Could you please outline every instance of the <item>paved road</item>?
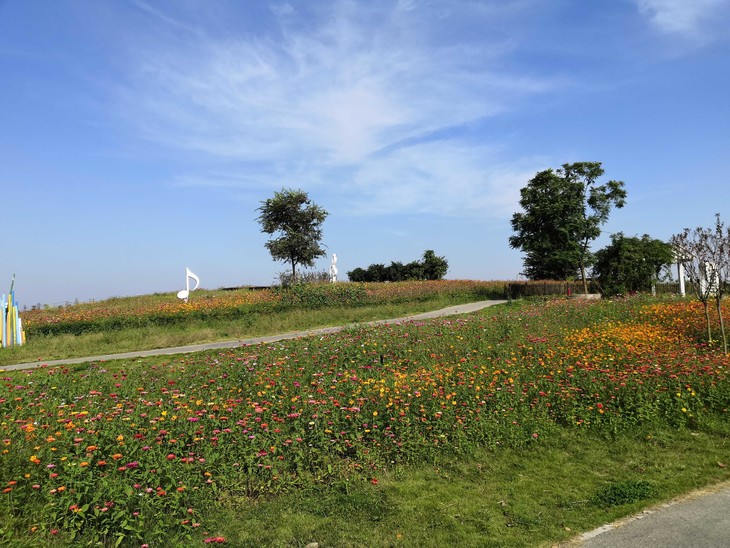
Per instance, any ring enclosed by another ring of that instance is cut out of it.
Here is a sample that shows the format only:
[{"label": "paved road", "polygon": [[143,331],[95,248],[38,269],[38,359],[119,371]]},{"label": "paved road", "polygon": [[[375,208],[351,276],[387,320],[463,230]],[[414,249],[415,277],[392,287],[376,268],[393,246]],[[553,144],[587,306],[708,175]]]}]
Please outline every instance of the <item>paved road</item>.
[{"label": "paved road", "polygon": [[647,509],[636,515],[599,528],[560,545],[565,548],[725,548],[730,547],[730,481],[709,488],[693,492],[666,503]]},{"label": "paved road", "polygon": [[0,370],[6,371],[35,368],[43,365],[52,366],[75,364],[96,361],[106,361],[118,359],[128,359],[151,356],[181,354],[215,349],[232,348],[247,345],[272,342],[308,336],[335,333],[353,325],[371,325],[394,324],[410,321],[434,318],[451,315],[462,314],[478,311],[486,307],[507,302],[503,300],[491,300],[464,304],[424,313],[401,318],[372,321],[364,324],[352,324],[348,326],[331,327],[253,338],[192,345],[170,348],[147,350],[96,356],[47,361],[38,361],[5,366],[0,366]]}]

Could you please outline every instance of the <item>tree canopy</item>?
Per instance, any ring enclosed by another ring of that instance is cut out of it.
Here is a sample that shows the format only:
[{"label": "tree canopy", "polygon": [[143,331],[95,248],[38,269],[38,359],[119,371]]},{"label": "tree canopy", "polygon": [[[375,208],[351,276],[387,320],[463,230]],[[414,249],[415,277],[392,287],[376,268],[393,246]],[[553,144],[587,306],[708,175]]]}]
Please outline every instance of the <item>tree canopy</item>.
[{"label": "tree canopy", "polygon": [[641,237],[627,237],[620,232],[611,236],[611,243],[595,253],[595,262],[592,273],[594,278],[600,285],[604,294],[608,296],[650,290],[653,282],[658,278],[663,268],[673,263],[673,254],[671,245],[658,239],[653,239],[646,234]]},{"label": "tree canopy", "polygon": [[448,270],[448,261],[443,257],[436,256],[434,250],[426,250],[422,257],[422,261],[412,261],[406,264],[394,261],[388,266],[378,263],[372,264],[366,269],[358,267],[347,273],[349,280],[353,282],[392,282],[408,280],[438,280],[443,278]]},{"label": "tree canopy", "polygon": [[312,267],[316,258],[327,255],[325,251],[320,245],[322,234],[321,226],[328,215],[327,211],[311,202],[306,192],[301,190],[283,189],[279,192],[275,192],[274,197],[263,201],[258,209],[260,215],[257,219],[262,227],[261,231],[268,234],[279,233],[278,237],[270,239],[265,245],[274,260],[291,263],[292,279],[296,281],[296,269],[297,265]]},{"label": "tree canopy", "polygon": [[625,205],[626,193],[623,182],[612,180],[600,185],[596,181],[605,173],[600,162],[579,162],[571,164],[565,164],[557,170],[548,169],[537,173],[521,191],[520,205],[524,211],[513,215],[511,224],[515,234],[508,239],[511,248],[519,248],[525,253],[523,274],[530,279],[566,279],[580,274],[587,293],[586,268],[590,263],[589,244],[601,234],[600,227],[607,221],[610,210],[614,207],[621,208]]}]

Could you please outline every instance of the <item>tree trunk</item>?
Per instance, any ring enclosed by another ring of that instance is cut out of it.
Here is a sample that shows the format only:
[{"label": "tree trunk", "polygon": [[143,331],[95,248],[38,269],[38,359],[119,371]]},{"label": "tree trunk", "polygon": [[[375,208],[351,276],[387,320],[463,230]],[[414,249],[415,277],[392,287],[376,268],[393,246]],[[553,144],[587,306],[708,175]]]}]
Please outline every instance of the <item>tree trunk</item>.
[{"label": "tree trunk", "polygon": [[588,286],[586,276],[586,272],[585,267],[582,261],[581,262],[580,267],[584,294],[588,295]]},{"label": "tree trunk", "polygon": [[292,285],[296,283],[296,263],[294,259],[292,259],[292,281]]},{"label": "tree trunk", "polygon": [[712,344],[712,340],[711,323],[709,312],[707,300],[703,300],[705,301],[702,301],[704,309],[706,319],[708,335],[708,344]]},{"label": "tree trunk", "polygon": [[722,293],[718,292],[716,300],[716,304],[718,313],[720,326],[722,342],[723,346],[723,351],[726,356],[728,355],[727,341],[724,326],[724,322],[721,307],[721,294]]}]

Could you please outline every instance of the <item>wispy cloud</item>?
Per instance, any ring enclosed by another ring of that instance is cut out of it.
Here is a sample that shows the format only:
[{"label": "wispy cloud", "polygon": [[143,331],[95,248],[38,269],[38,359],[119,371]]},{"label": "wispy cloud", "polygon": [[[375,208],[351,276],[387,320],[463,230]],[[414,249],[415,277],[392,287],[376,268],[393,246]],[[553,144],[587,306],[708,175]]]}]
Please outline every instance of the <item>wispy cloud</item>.
[{"label": "wispy cloud", "polygon": [[175,30],[189,32],[199,36],[203,33],[195,26],[184,22],[168,15],[164,12],[152,6],[148,3],[142,0],[133,0],[133,4],[143,11],[158,19],[163,23],[175,29]]},{"label": "wispy cloud", "polygon": [[363,163],[352,177],[352,184],[348,191],[354,198],[351,202],[351,214],[393,213],[403,211],[461,216],[507,217],[514,211],[519,195],[519,190],[544,163],[545,159],[529,158],[512,163],[500,163],[498,151],[466,141],[456,140],[425,142],[418,146],[401,148],[377,161]]},{"label": "wispy cloud", "polygon": [[[160,44],[138,61],[138,71],[126,93],[130,115],[149,138],[200,156],[245,166],[240,176],[230,175],[206,184],[241,185],[280,187],[284,176],[322,186],[349,184],[349,192],[369,198],[358,212],[426,211],[446,214],[482,208],[501,212],[516,203],[513,181],[524,174],[490,166],[482,144],[468,142],[464,131],[510,108],[521,99],[554,89],[559,83],[506,70],[503,63],[513,44],[499,41],[435,38],[442,17],[455,17],[444,10],[430,11],[423,2],[408,0],[387,9],[365,10],[350,2],[335,2],[327,17],[315,18],[303,27],[292,4],[278,4],[274,12],[279,24],[275,39],[268,35],[195,40],[183,51]],[[470,17],[465,3],[458,17]],[[489,11],[489,23],[494,19],[495,10]],[[168,19],[155,10],[156,19]],[[188,185],[198,177],[188,177]]]},{"label": "wispy cloud", "polygon": [[664,33],[676,34],[699,39],[706,38],[704,31],[707,24],[712,21],[713,16],[723,8],[727,8],[730,4],[729,0],[636,0],[640,13],[648,18],[655,27]]}]

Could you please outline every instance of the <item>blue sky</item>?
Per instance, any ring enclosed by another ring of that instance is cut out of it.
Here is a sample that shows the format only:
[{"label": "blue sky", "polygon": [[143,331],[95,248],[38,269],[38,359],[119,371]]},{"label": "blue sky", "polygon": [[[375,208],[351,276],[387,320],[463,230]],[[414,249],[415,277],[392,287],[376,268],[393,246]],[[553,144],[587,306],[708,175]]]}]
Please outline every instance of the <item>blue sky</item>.
[{"label": "blue sky", "polygon": [[[21,307],[183,289],[186,266],[198,275],[204,288],[270,283],[286,267],[270,258],[256,218],[260,203],[281,188],[300,188],[329,212],[322,241],[338,258],[339,273],[376,263],[417,260],[427,248],[448,259],[451,279],[515,279],[523,266],[520,251],[509,249],[510,218],[518,208],[519,189],[538,171],[574,161],[601,161],[608,179],[624,180],[628,194],[627,206],[613,212],[593,250],[601,248],[615,232],[666,239],[684,227],[711,226],[716,212],[728,216],[730,159],[730,63],[730,0],[411,0],[242,2],[235,0],[0,0],[0,186],[2,201],[0,293],[8,291],[12,274]],[[330,258],[322,258],[316,266],[326,270]]]}]

